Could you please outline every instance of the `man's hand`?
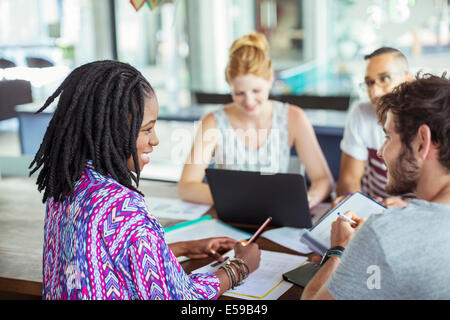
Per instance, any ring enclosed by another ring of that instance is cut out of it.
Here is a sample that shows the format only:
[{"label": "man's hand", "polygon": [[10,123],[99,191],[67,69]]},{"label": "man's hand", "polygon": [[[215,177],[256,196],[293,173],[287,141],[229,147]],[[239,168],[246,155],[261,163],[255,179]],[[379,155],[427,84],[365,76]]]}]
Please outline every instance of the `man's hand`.
[{"label": "man's hand", "polygon": [[346,194],[339,196],[332,200],[331,205],[331,209],[335,208],[338,204],[350,197],[353,194],[349,193],[346,193]]},{"label": "man's hand", "polygon": [[388,208],[397,207],[406,207],[408,204],[408,202],[400,198],[400,197],[393,196],[384,199],[380,201],[380,203]]},{"label": "man's hand", "polygon": [[332,224],[331,235],[331,247],[337,246],[341,246],[345,248],[353,236],[356,230],[360,228],[367,219],[365,218],[360,218],[356,216],[353,212],[349,211],[344,215],[356,222],[357,223],[356,227],[349,222],[340,217]]}]

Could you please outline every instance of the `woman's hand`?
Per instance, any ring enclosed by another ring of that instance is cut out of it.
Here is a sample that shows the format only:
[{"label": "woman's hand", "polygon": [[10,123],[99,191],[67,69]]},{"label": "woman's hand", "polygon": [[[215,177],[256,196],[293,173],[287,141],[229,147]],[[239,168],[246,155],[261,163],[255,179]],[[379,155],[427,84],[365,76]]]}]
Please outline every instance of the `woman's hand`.
[{"label": "woman's hand", "polygon": [[309,208],[311,209],[313,208],[320,203],[320,198],[316,196],[318,195],[308,193],[307,197],[308,197]]},{"label": "woman's hand", "polygon": [[256,243],[252,243],[248,245],[244,246],[241,242],[237,242],[234,248],[235,252],[235,257],[241,259],[245,262],[249,269],[250,273],[257,269],[259,266],[260,262],[260,258],[261,252],[258,245]]},{"label": "woman's hand", "polygon": [[218,261],[222,262],[224,258],[222,256],[219,252],[225,251],[233,249],[233,248],[238,241],[234,239],[227,237],[216,237],[210,238],[188,241],[174,243],[170,245],[171,249],[175,256],[185,256],[189,258],[198,259],[209,257],[212,257]]}]

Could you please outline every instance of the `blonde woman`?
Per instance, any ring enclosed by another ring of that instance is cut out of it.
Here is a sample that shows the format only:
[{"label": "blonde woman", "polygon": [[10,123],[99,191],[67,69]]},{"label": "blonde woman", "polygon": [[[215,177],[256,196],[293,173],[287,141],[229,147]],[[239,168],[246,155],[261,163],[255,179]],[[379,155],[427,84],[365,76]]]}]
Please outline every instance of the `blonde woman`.
[{"label": "blonde woman", "polygon": [[274,77],[267,39],[262,33],[251,33],[234,41],[229,52],[229,60],[225,73],[227,82],[230,86],[233,102],[218,111],[206,115],[201,121],[191,151],[185,164],[179,184],[179,195],[184,200],[213,205],[213,198],[208,184],[203,182],[206,169],[213,159],[215,168],[248,171],[258,171],[272,173],[287,173],[289,165],[290,151],[294,145],[311,183],[308,193],[309,204],[311,208],[327,198],[332,189],[333,179],[312,127],[304,111],[299,107],[269,99],[269,93],[272,86]]}]

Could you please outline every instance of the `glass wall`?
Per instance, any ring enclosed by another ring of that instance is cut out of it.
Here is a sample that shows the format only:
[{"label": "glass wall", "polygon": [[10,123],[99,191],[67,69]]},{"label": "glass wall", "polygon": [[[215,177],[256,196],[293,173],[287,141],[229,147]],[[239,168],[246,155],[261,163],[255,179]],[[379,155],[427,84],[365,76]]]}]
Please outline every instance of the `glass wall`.
[{"label": "glass wall", "polygon": [[117,59],[129,63],[138,68],[147,76],[154,88],[158,89],[160,104],[171,107],[185,106],[191,103],[188,91],[189,85],[189,79],[187,63],[189,52],[186,16],[186,1],[161,1],[152,11],[147,4],[137,11],[128,1],[115,0],[115,16],[117,39]]},{"label": "glass wall", "polygon": [[189,62],[190,84],[190,90],[195,91],[217,93],[229,93],[229,87],[225,80],[225,68],[227,63],[229,47],[235,39],[251,31],[255,30],[255,0],[197,0],[187,1],[185,0],[188,25]]},{"label": "glass wall", "polygon": [[[229,89],[224,77],[229,47],[233,40],[253,30],[265,33],[269,40],[277,78],[273,93],[280,94],[346,95],[354,93],[364,73],[364,55],[381,46],[392,46],[401,49],[409,58],[414,72],[420,69],[437,73],[447,69],[450,52],[449,17],[449,0],[213,0],[161,0],[153,11],[146,5],[137,12],[127,0],[0,0],[0,57],[12,61],[18,66],[27,67],[27,57],[45,58],[53,65],[70,68],[92,60],[116,58],[136,66],[150,77],[155,87],[160,88],[161,100],[169,106],[190,105],[190,92],[228,93]],[[0,77],[14,76],[0,68]],[[35,87],[43,85],[34,80]]]},{"label": "glass wall", "polygon": [[272,54],[272,58],[276,63],[275,67],[279,69],[291,67],[297,65],[299,61],[305,61],[304,48],[304,36],[303,0],[288,0],[284,1],[266,0],[258,0],[256,5],[257,29],[261,32],[265,33],[268,38]]},{"label": "glass wall", "polygon": [[283,0],[255,0],[256,29],[266,34],[270,40],[271,52],[279,80],[274,90],[277,93],[332,95],[364,94],[358,91],[358,83],[362,81],[365,67],[363,56],[382,46],[390,46],[402,50],[408,58],[413,72],[420,70],[440,73],[448,69],[450,54],[450,23],[449,0]]},{"label": "glass wall", "polygon": [[32,85],[34,100],[41,100],[48,96],[73,67],[97,59],[112,59],[112,39],[110,31],[109,6],[110,0],[0,0],[0,58],[13,63],[13,68],[0,68],[0,79],[22,79],[29,80]]},{"label": "glass wall", "polygon": [[[152,10],[146,5],[137,12],[128,0],[0,0],[0,58],[12,63],[16,67],[8,68],[0,64],[0,79],[25,79],[31,82],[34,101],[38,104],[50,94],[72,68],[93,60],[116,59],[132,64],[144,73],[156,91],[161,107],[174,110],[194,104],[198,93],[223,95],[230,92],[224,73],[230,45],[237,38],[253,30],[267,34],[276,77],[272,95],[319,98],[320,102],[330,97],[343,101],[341,110],[347,110],[350,99],[365,99],[365,93],[360,90],[359,83],[363,82],[365,67],[364,55],[381,46],[392,46],[400,49],[408,56],[413,73],[421,70],[438,74],[449,69],[450,54],[449,13],[450,0],[160,0],[158,6]],[[0,155],[20,153],[17,122],[0,121]],[[160,135],[168,137],[173,127],[160,125]],[[170,155],[170,144],[162,144],[157,148]],[[318,104],[319,108],[332,109],[333,105]],[[309,103],[297,103],[304,108],[310,108]],[[14,139],[18,142],[8,150]],[[335,114],[327,110],[322,114]],[[185,123],[193,131],[191,123]]]},{"label": "glass wall", "polygon": [[[364,78],[365,64],[363,56],[382,46],[388,46],[400,49],[408,58],[411,68],[414,73],[420,70],[440,74],[445,70],[449,70],[450,52],[450,15],[449,8],[450,0],[360,0],[356,1],[346,0],[337,0],[333,20],[332,37],[335,42],[336,51],[333,63],[334,67],[339,73],[352,75],[353,88],[358,89],[357,84]],[[365,92],[357,92],[361,97],[365,98]]]}]

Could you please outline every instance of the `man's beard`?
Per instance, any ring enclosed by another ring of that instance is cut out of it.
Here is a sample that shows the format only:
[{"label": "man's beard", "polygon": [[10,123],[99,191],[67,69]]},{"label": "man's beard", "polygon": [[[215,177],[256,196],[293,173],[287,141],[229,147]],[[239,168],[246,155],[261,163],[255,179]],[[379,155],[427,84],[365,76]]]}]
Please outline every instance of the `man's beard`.
[{"label": "man's beard", "polygon": [[416,191],[418,180],[420,175],[419,171],[419,167],[413,153],[408,147],[402,146],[401,154],[391,165],[388,169],[388,182],[385,188],[387,193],[394,195],[400,195]]}]

